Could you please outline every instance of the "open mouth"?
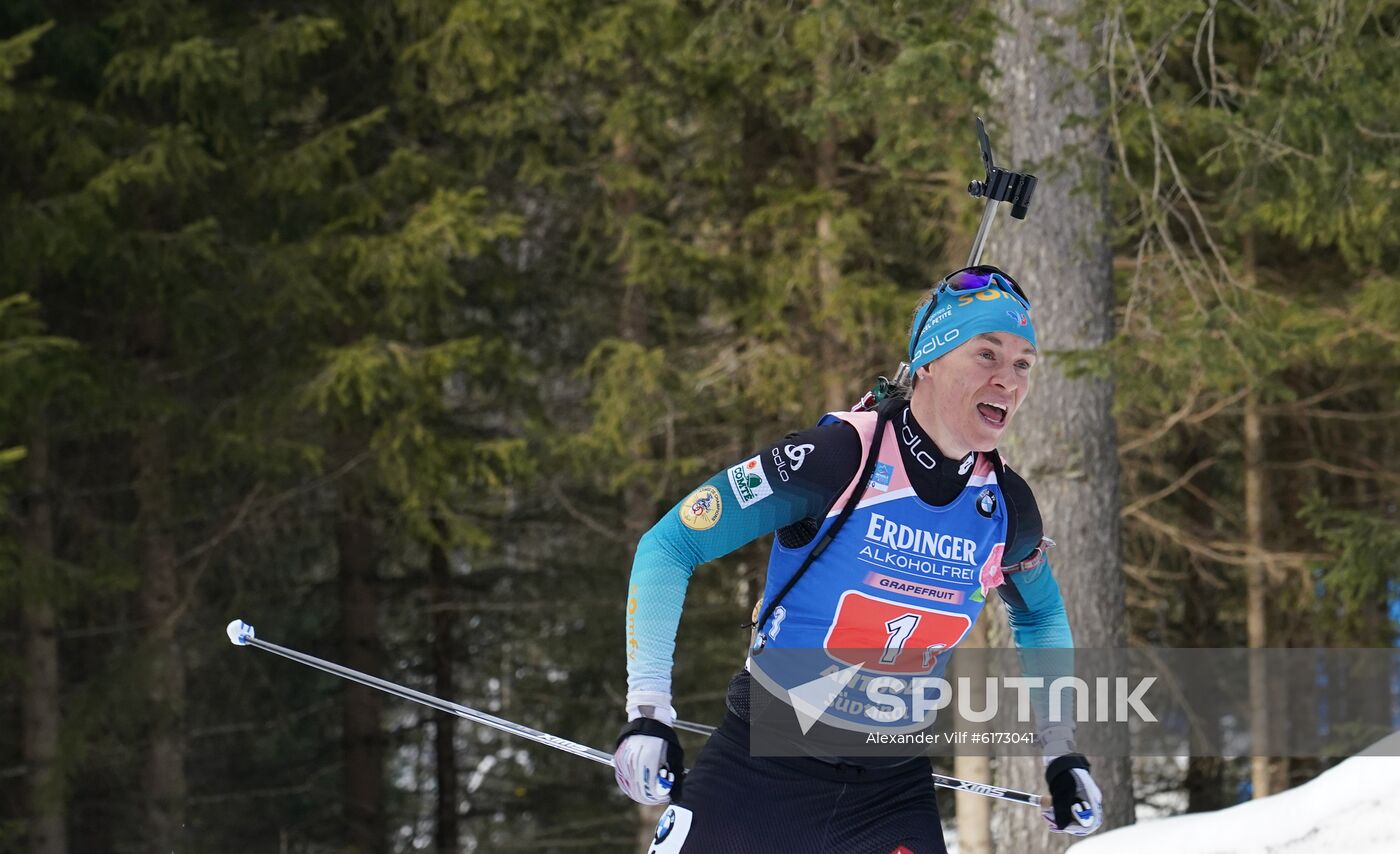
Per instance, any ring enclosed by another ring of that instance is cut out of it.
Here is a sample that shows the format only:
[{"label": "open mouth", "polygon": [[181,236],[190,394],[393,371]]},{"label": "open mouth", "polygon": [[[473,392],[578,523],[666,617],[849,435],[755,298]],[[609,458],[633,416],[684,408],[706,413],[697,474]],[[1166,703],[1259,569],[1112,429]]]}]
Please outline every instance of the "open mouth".
[{"label": "open mouth", "polygon": [[1007,414],[1007,409],[1001,405],[986,403],[978,403],[977,410],[984,420],[993,425],[999,427],[1004,425]]}]

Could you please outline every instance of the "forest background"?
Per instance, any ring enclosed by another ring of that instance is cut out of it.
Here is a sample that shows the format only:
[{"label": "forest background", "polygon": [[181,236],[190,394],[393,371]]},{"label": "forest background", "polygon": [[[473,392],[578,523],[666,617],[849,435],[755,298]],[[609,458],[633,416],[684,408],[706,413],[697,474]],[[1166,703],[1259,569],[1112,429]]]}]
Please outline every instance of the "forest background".
[{"label": "forest background", "polygon": [[[1029,241],[1056,220],[1106,240],[1113,336],[1100,346],[1049,351],[1050,365],[1112,391],[1109,436],[1122,547],[1107,564],[1125,586],[1115,617],[1132,645],[1393,647],[1400,599],[1400,296],[1395,277],[1400,250],[1400,5],[1394,2],[1113,0],[1099,4],[514,0],[9,2],[0,7],[0,770],[0,852],[628,851],[648,825],[600,767],[228,645],[223,624],[243,616],[273,640],[586,743],[609,746],[622,719],[624,593],[635,539],[697,482],[831,408],[846,408],[899,358],[913,304],[940,275],[963,265],[981,208],[964,189],[980,172],[971,117],[986,114],[1001,162],[1042,175],[1101,174],[1102,215],[1085,222],[1039,199],[1026,222],[998,226]],[[762,541],[695,573],[678,644],[675,703],[690,719],[717,720],[727,677],[741,661],[766,556]],[[1311,778],[1321,762],[1274,762],[1271,785],[1249,759],[1134,764],[1134,797],[1167,810],[1209,810]],[[1098,106],[1055,127],[1015,126],[1010,79],[1047,104],[1077,86]],[[1033,298],[1072,283],[1031,278],[994,244],[986,258],[1019,276]],[[1004,46],[1016,36],[1060,73],[1028,76]],[[1043,158],[1016,139],[1076,140]]]}]

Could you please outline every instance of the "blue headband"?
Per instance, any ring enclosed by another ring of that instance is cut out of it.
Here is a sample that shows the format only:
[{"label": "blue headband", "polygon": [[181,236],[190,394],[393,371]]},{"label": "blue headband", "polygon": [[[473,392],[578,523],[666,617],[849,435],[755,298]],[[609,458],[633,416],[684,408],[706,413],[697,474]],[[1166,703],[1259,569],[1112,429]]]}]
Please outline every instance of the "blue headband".
[{"label": "blue headband", "polygon": [[[984,290],[968,293],[961,293],[945,290],[936,296],[937,305],[919,328],[911,329],[909,345],[909,362],[911,372],[930,363],[982,333],[1005,332],[1022,337],[1033,346],[1037,346],[1035,331],[1029,312],[1007,287],[1004,291],[999,281]],[[920,307],[917,317],[924,317],[928,305],[926,301]]]}]

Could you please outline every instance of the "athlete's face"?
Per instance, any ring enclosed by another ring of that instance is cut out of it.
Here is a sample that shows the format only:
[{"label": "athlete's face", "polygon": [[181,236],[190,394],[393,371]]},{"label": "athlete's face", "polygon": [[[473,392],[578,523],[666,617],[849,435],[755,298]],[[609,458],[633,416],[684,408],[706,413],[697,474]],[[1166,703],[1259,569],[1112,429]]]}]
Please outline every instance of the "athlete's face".
[{"label": "athlete's face", "polygon": [[1031,370],[1036,360],[1036,350],[1027,340],[1009,333],[983,333],[922,368],[912,402],[913,414],[946,456],[956,459],[972,451],[989,451],[995,448],[1029,390]]}]

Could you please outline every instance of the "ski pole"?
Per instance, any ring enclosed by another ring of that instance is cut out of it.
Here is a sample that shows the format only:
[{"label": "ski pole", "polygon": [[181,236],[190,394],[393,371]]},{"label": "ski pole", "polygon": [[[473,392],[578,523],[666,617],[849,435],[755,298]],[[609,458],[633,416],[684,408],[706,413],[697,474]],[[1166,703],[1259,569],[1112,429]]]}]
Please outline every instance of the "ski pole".
[{"label": "ski pole", "polygon": [[609,766],[613,766],[613,757],[603,751],[503,719],[475,709],[451,702],[294,650],[256,638],[254,627],[238,619],[229,623],[226,630],[229,638],[235,645],[255,647],[340,677],[440,711],[588,759]]},{"label": "ski pole", "polygon": [[1052,809],[1053,805],[1050,797],[1003,787],[996,786],[934,773],[932,775],[935,785],[1012,802],[1023,803],[1044,810]]},{"label": "ski pole", "polygon": [[687,731],[708,736],[713,734],[717,728],[713,726],[709,725],[680,720],[676,720],[673,724],[673,728],[679,730]]},{"label": "ski pole", "polygon": [[[225,629],[233,645],[255,647],[322,671],[449,714],[610,766],[614,764],[612,756],[604,751],[509,721],[484,712],[423,693],[256,637],[254,626],[235,618]],[[937,774],[932,774],[936,785],[990,797],[1050,809],[1050,798],[1033,794]],[[674,728],[705,735],[713,734],[716,727],[678,720]]]},{"label": "ski pole", "polygon": [[[934,773],[932,775],[935,785],[1008,801],[1023,803],[1045,809],[1052,809],[1051,799],[1047,796],[1001,787]],[[717,730],[714,726],[677,719],[672,726],[676,729],[704,735],[711,735]]]}]

